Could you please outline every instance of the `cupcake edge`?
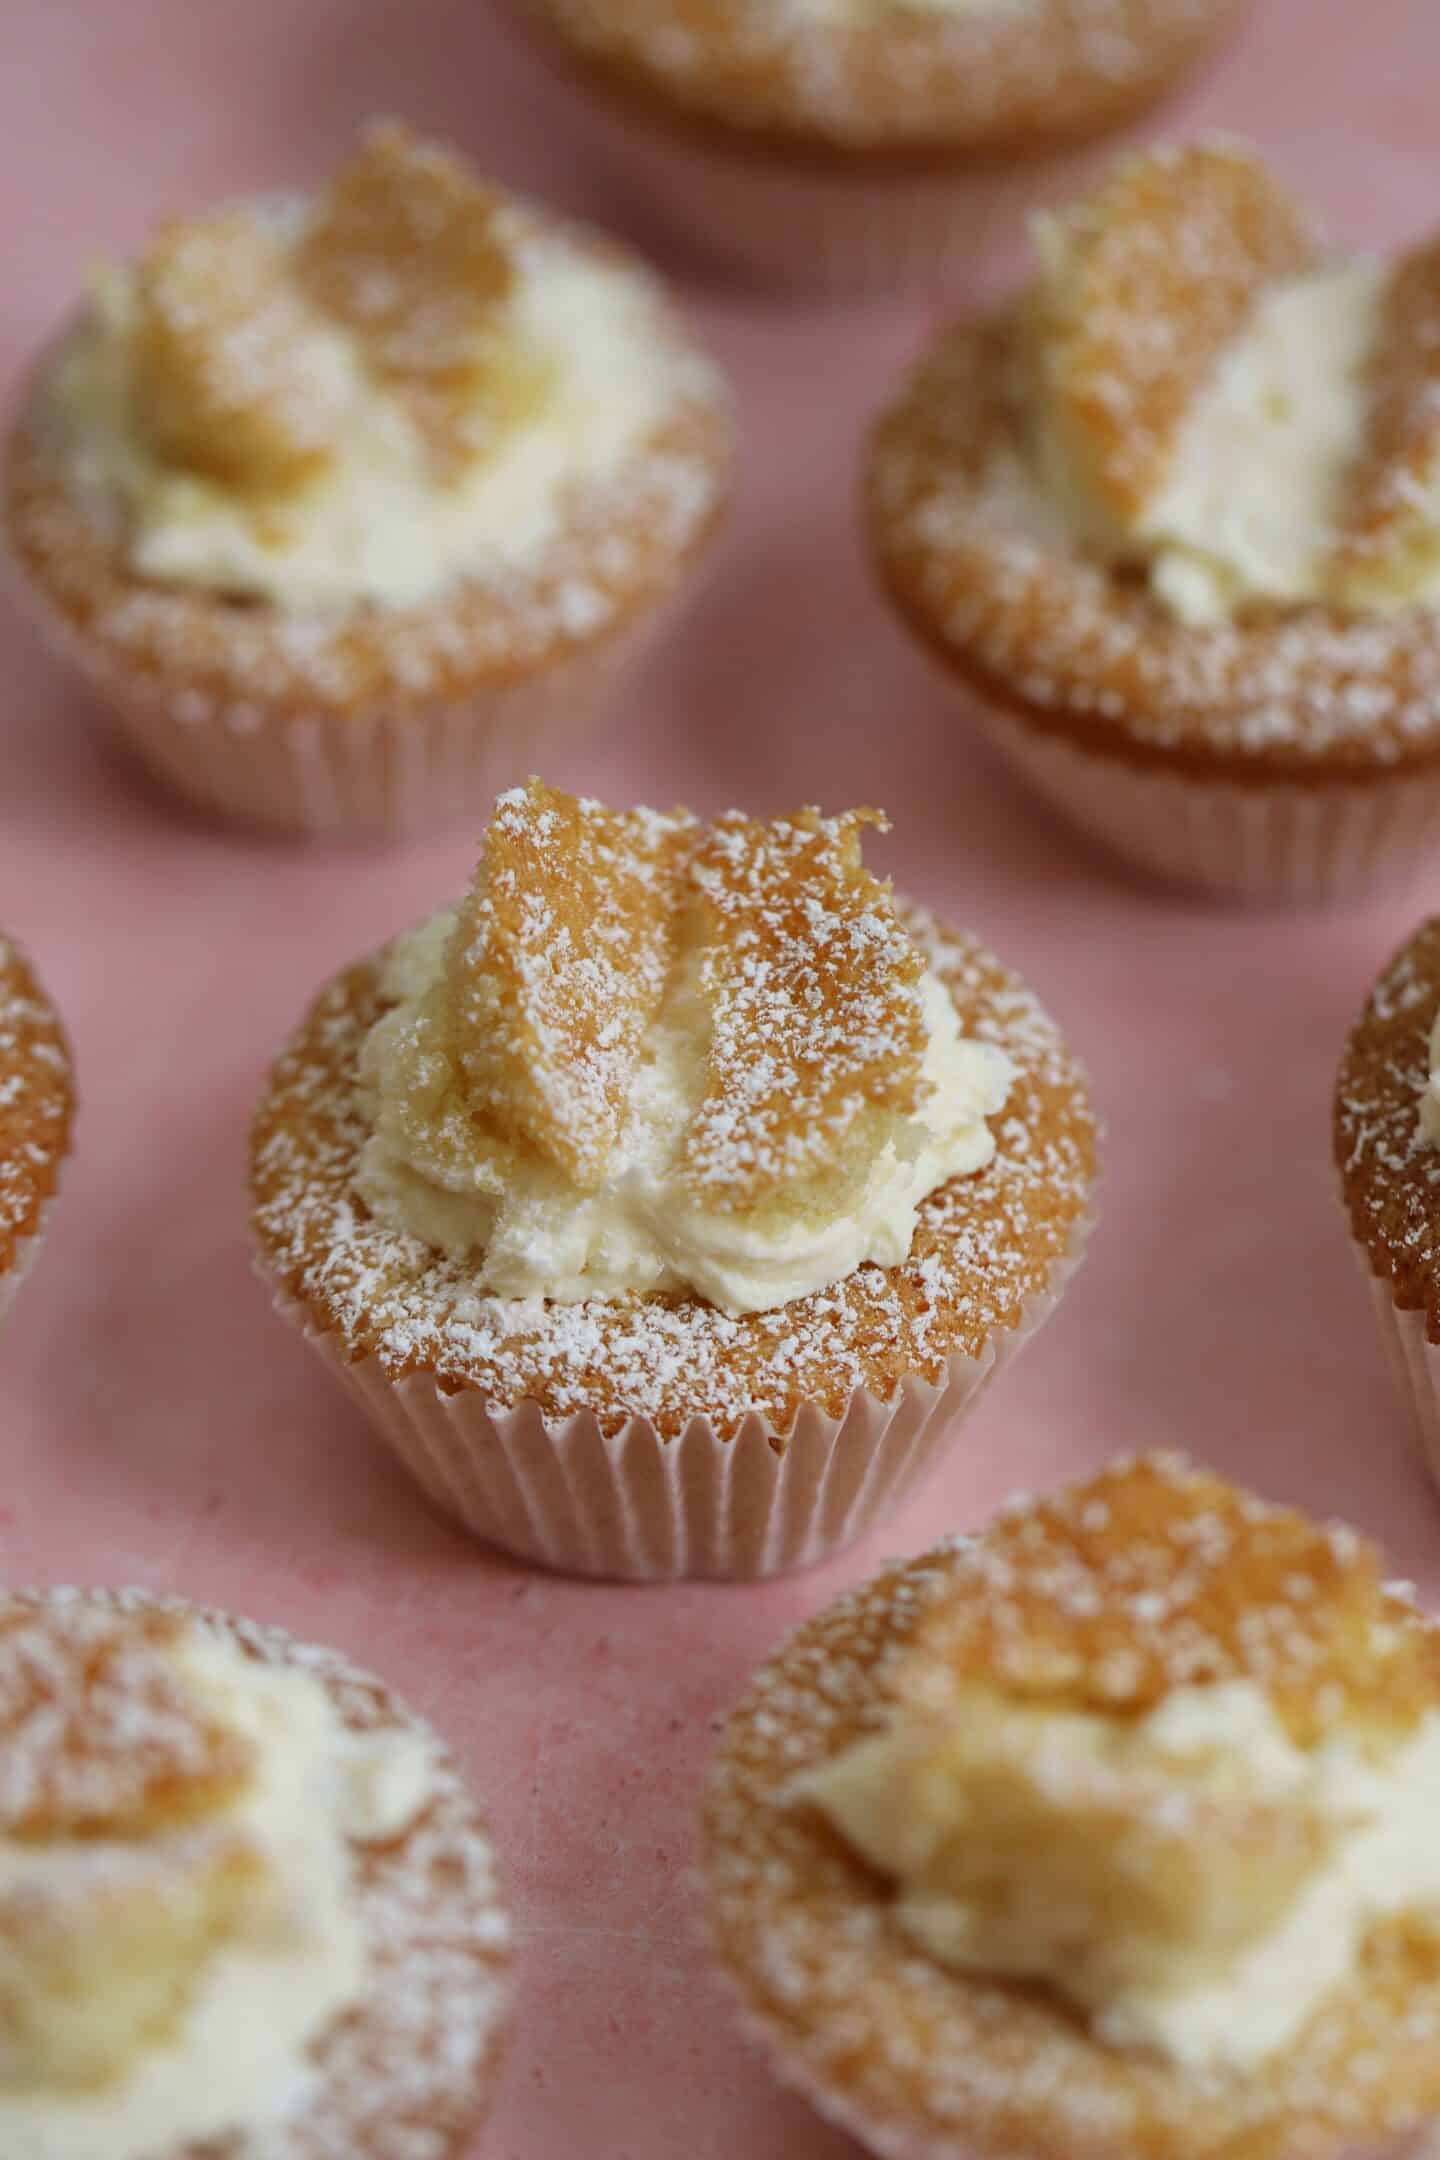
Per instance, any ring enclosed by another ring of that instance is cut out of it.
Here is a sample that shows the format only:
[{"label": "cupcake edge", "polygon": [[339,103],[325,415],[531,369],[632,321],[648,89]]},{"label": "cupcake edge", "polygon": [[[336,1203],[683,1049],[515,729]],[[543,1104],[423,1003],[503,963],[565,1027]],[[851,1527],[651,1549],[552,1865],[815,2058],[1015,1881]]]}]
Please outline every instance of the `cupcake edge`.
[{"label": "cupcake edge", "polygon": [[549,1418],[533,1400],[503,1410],[474,1388],[454,1389],[427,1371],[392,1380],[373,1355],[357,1361],[258,1263],[279,1311],[325,1360],[432,1501],[476,1536],[519,1557],[567,1574],[628,1582],[758,1580],[814,1566],[865,1535],[927,1477],[986,1388],[1049,1317],[1081,1260],[1096,1215],[1084,1211],[1042,1291],[1026,1299],[1015,1326],[994,1333],[979,1356],[951,1355],[937,1382],[910,1377],[888,1398],[856,1388],[839,1418],[805,1402],[783,1433],[753,1411],[730,1437],[720,1436],[708,1416],[692,1416],[677,1437],[666,1438],[648,1417],[632,1413],[617,1433],[607,1435],[594,1411]]}]

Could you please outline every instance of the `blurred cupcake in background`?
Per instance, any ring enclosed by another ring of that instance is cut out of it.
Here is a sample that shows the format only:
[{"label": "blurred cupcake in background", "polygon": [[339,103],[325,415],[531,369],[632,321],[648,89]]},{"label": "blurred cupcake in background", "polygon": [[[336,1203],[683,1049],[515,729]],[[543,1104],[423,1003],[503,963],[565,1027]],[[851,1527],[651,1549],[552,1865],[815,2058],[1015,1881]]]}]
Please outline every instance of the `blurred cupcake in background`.
[{"label": "blurred cupcake in background", "polygon": [[839,293],[930,288],[974,276],[1018,242],[1026,212],[1079,186],[1097,147],[1148,110],[1233,25],[1244,0],[510,0],[510,14],[581,93],[575,103],[598,147],[647,208],[719,263],[794,286]]},{"label": "blurred cupcake in background", "polygon": [[1231,145],[1211,144],[1124,159],[1092,200],[1036,226],[1037,272],[1019,300],[999,315],[949,329],[908,381],[872,436],[865,469],[869,530],[881,578],[903,617],[966,692],[956,718],[979,726],[1059,810],[1138,867],[1218,893],[1265,900],[1320,901],[1410,877],[1440,854],[1440,249],[1433,240],[1392,261],[1322,254],[1301,213],[1258,161]]},{"label": "blurred cupcake in background", "polygon": [[1165,1456],[1123,1462],[1047,1496],[1015,1499],[983,1530],[892,1566],[812,1619],[762,1668],[723,1731],[705,1802],[711,1940],[752,2033],[784,2079],[884,2160],[1423,2160],[1440,2126],[1440,1862],[1432,1829],[1440,1799],[1440,1626],[1382,1578],[1377,1553],[1347,1525],[1317,1523]]},{"label": "blurred cupcake in background", "polygon": [[10,443],[6,489],[8,540],[40,624],[105,697],[130,745],[173,788],[219,813],[309,837],[392,837],[484,809],[498,785],[596,718],[666,620],[721,519],[733,450],[724,388],[644,269],[605,240],[562,224],[484,184],[453,154],[380,124],[312,202],[248,203],[163,224],[137,265],[101,272],[83,313],[39,363]]},{"label": "blurred cupcake in background", "polygon": [[134,1591],[55,1589],[0,1597],[0,1823],[6,1857],[0,1907],[5,1952],[0,2147],[8,2160],[398,2160],[463,2160],[490,2109],[511,2018],[511,1928],[487,1824],[448,1750],[382,1683],[329,1651],[241,1618]]},{"label": "blurred cupcake in background", "polygon": [[0,933],[0,1321],[4,1318],[23,1277],[36,1254],[70,1145],[74,1094],[70,1055],[61,1021],[18,946]]},{"label": "blurred cupcake in background", "polygon": [[1333,1146],[1354,1250],[1370,1290],[1388,1360],[1432,1471],[1440,1479],[1440,921],[1440,916],[1424,923],[1384,970],[1347,1039],[1336,1086]]}]

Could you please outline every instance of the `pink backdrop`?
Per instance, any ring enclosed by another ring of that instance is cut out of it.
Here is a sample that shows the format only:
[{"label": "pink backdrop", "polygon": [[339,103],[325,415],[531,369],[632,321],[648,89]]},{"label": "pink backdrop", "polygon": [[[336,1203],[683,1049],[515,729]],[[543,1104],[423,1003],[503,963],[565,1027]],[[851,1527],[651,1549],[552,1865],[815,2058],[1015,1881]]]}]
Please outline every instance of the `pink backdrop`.
[{"label": "pink backdrop", "polygon": [[[830,311],[696,287],[695,313],[740,387],[747,459],[737,515],[698,613],[611,734],[550,776],[620,798],[775,810],[805,799],[885,804],[897,823],[887,854],[907,890],[981,932],[1045,994],[1088,1062],[1110,1130],[1105,1224],[1063,1311],[966,1432],[947,1470],[869,1545],[813,1576],[763,1589],[606,1590],[541,1577],[479,1551],[433,1515],[268,1307],[249,1273],[242,1174],[245,1121],[266,1064],[322,976],[458,892],[476,846],[467,832],[391,856],[295,854],[193,823],[107,749],[86,698],[0,607],[0,919],[31,946],[73,1029],[84,1099],[77,1154],[44,1255],[0,1347],[0,1573],[12,1580],[133,1582],[228,1604],[341,1646],[394,1682],[450,1736],[492,1809],[519,1920],[520,2016],[497,2115],[480,2148],[495,2160],[839,2159],[854,2148],[781,2094],[736,2037],[698,1940],[692,1811],[715,1719],[780,1632],[883,1558],[980,1518],[1002,1494],[1136,1447],[1175,1446],[1388,1537],[1398,1566],[1440,1595],[1440,1520],[1389,1392],[1332,1193],[1326,1126],[1340,1037],[1379,965],[1439,892],[1309,919],[1224,913],[1132,886],[1050,823],[968,739],[950,696],[892,626],[866,579],[851,515],[856,431],[921,338],[928,310]],[[309,180],[377,108],[453,134],[500,176],[603,218],[606,204],[479,0],[262,0],[231,10],[179,0],[6,0],[0,25],[0,385],[8,391],[96,253],[132,249],[153,215],[211,195]],[[1258,135],[1347,241],[1389,242],[1440,220],[1432,100],[1440,33],[1433,0],[1263,0],[1244,42],[1174,121]]]}]

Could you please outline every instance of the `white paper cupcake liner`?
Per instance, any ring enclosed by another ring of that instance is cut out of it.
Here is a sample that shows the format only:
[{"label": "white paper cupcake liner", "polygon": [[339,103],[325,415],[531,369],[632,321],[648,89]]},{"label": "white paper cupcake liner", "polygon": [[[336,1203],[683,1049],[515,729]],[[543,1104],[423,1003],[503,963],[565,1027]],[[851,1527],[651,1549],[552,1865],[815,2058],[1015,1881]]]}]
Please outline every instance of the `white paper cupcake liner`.
[{"label": "white paper cupcake liner", "polygon": [[427,1373],[392,1382],[374,1357],[351,1363],[336,1336],[315,1329],[303,1309],[277,1291],[277,1308],[307,1335],[430,1497],[481,1539],[527,1560],[567,1574],[640,1582],[683,1579],[756,1580],[813,1565],[862,1536],[925,1476],[991,1380],[1048,1317],[1080,1259],[1091,1222],[1084,1220],[1041,1292],[1025,1302],[1016,1328],[994,1335],[978,1357],[953,1357],[937,1383],[907,1378],[889,1401],[858,1389],[838,1419],[806,1404],[784,1435],[754,1413],[725,1441],[706,1417],[693,1417],[678,1437],[667,1441],[648,1418],[633,1415],[618,1434],[606,1435],[593,1412],[548,1419],[532,1401],[506,1411],[487,1404],[476,1390],[448,1391]]},{"label": "white paper cupcake liner", "polygon": [[1359,784],[1325,779],[1308,785],[1279,779],[1251,784],[1207,780],[1189,773],[1134,766],[1120,758],[1096,753],[988,707],[983,722],[992,741],[1043,797],[1115,853],[1155,876],[1230,897],[1286,903],[1321,903],[1407,883],[1440,860],[1440,770],[1383,775]]},{"label": "white paper cupcake liner", "polygon": [[1369,1291],[1387,1361],[1403,1401],[1411,1412],[1414,1431],[1432,1475],[1440,1483],[1440,1347],[1429,1342],[1425,1312],[1398,1308],[1394,1301],[1394,1285],[1386,1278],[1376,1274],[1366,1245],[1352,1238],[1352,1249]]},{"label": "white paper cupcake liner", "polygon": [[876,295],[972,286],[1018,254],[1031,212],[1084,190],[1087,180],[1128,140],[1123,134],[1042,156],[956,166],[931,172],[878,174],[767,154],[620,113],[566,81],[560,91],[600,157],[645,217],[661,223],[720,265],[760,279],[818,293]]},{"label": "white paper cupcake liner", "polygon": [[632,621],[566,660],[517,682],[485,688],[461,703],[410,708],[378,707],[354,713],[290,710],[277,713],[184,688],[160,692],[114,661],[98,642],[66,632],[47,608],[41,625],[102,696],[119,735],[160,780],[192,803],[229,819],[314,841],[396,840],[467,817],[484,819],[497,793],[542,768],[552,773],[572,743],[604,716],[670,623],[680,600],[644,607]]}]

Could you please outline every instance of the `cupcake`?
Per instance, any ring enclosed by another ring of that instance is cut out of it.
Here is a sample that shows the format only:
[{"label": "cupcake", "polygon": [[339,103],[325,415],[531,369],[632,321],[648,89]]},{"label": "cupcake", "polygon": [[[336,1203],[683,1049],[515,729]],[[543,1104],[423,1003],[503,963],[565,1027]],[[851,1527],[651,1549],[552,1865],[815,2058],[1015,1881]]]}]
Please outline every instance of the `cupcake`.
[{"label": "cupcake", "polygon": [[69,1051],[60,1021],[17,946],[0,934],[0,1316],[2,1320],[38,1247],[49,1208],[57,1190],[61,1167],[69,1152],[74,1099]]},{"label": "cupcake", "polygon": [[307,837],[394,837],[486,808],[497,786],[528,772],[539,741],[562,746],[603,708],[668,616],[720,520],[731,458],[728,408],[719,382],[645,270],[606,241],[564,225],[483,185],[457,157],[387,124],[374,129],[314,201],[253,202],[164,224],[137,266],[100,272],[86,307],[39,363],[10,444],[5,498],[9,544],[39,623],[103,695],[130,745],[166,781],[203,808]]},{"label": "cupcake", "polygon": [[577,89],[576,114],[636,196],[720,263],[795,286],[840,292],[919,290],[975,275],[1013,250],[1027,209],[1074,189],[1104,142],[1151,107],[1236,20],[1241,0],[511,0],[510,14]]},{"label": "cupcake", "polygon": [[765,824],[732,811],[707,828],[684,812],[613,811],[535,783],[500,797],[472,888],[457,908],[347,971],[323,991],[275,1069],[254,1123],[252,1171],[259,1264],[282,1306],[351,1389],[430,1495],[490,1543],[565,1571],[628,1579],[759,1577],[814,1562],[866,1530],[928,1469],[983,1386],[1054,1304],[1088,1228],[1096,1133],[1081,1079],[1056,1031],[1021,983],[968,937],[897,901],[861,864],[863,812],[825,819],[812,809]]},{"label": "cupcake", "polygon": [[1016,1501],[987,1531],[894,1566],[805,1625],[768,1665],[726,1727],[705,1802],[710,1924],[720,1960],[780,2074],[878,2154],[912,2160],[1401,2160],[1440,2122],[1440,1628],[1379,1580],[1374,1553],[1349,1530],[1271,1507],[1169,1457],[1123,1464],[1045,1499]]},{"label": "cupcake", "polygon": [[1334,1122],[1335,1155],[1342,1197],[1358,1262],[1370,1289],[1386,1352],[1431,1468],[1440,1478],[1440,917],[1426,922],[1380,977],[1347,1041],[1337,1081]]},{"label": "cupcake", "polygon": [[1440,343],[1440,243],[1390,262],[1320,255],[1300,214],[1264,169],[1240,150],[1212,144],[1125,160],[1090,202],[1036,226],[1037,273],[1026,291],[999,315],[949,330],[880,421],[867,452],[868,527],[882,580],[904,619],[966,690],[964,711],[1057,808],[1138,867],[1215,892],[1264,900],[1321,901],[1411,875],[1440,848]]},{"label": "cupcake", "polygon": [[458,2160],[471,2151],[497,2066],[508,1998],[508,1932],[484,1823],[436,1739],[375,1681],[334,1656],[247,1622],[134,1592],[51,1591],[0,1599],[0,1946],[0,2150],[11,2160]]}]

